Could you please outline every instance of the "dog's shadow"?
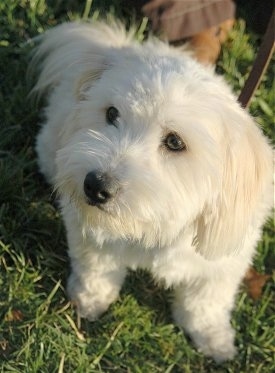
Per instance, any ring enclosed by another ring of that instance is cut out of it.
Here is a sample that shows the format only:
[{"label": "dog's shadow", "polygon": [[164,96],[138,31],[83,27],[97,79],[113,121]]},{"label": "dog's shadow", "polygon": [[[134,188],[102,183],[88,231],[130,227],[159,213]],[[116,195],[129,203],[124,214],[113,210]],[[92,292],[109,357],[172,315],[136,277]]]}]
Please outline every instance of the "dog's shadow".
[{"label": "dog's shadow", "polygon": [[119,299],[110,305],[110,306],[99,319],[91,323],[91,322],[85,319],[81,319],[81,325],[80,330],[90,337],[95,337],[103,332],[107,325],[117,324],[120,321],[132,324],[140,325],[139,318],[142,323],[150,319],[150,323],[161,326],[173,324],[173,321],[171,313],[171,305],[173,297],[172,291],[164,288],[161,284],[157,284],[152,277],[149,272],[139,269],[135,271],[129,271],[121,290]]},{"label": "dog's shadow", "polygon": [[136,301],[141,308],[149,309],[154,312],[155,316],[155,322],[160,323],[168,323],[172,322],[171,311],[170,312],[172,297],[172,291],[164,288],[161,284],[157,284],[152,277],[150,273],[144,270],[139,269],[135,271],[129,271],[122,289],[121,294],[122,302],[124,297],[131,296],[129,297],[134,297]]}]

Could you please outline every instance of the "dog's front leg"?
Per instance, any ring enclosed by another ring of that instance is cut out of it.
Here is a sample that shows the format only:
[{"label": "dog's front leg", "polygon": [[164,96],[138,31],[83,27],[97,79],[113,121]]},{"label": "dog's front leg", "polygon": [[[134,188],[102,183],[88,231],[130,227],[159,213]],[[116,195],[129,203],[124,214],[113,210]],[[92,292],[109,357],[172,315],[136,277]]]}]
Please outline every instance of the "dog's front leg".
[{"label": "dog's front leg", "polygon": [[[80,316],[88,319],[92,321],[97,319],[104,311],[106,311],[110,304],[117,299],[121,287],[127,270],[114,261],[111,255],[100,253],[97,251],[94,252],[92,248],[84,247],[82,251],[78,246],[77,250],[70,250],[71,256],[72,272],[69,278],[68,285],[68,292],[71,299],[76,305]],[[79,257],[76,253],[80,254]]]},{"label": "dog's front leg", "polygon": [[228,278],[221,278],[217,281],[213,279],[202,279],[180,285],[175,288],[175,299],[173,307],[174,318],[177,324],[183,327],[186,332],[190,335],[197,348],[206,355],[214,358],[216,362],[232,359],[235,353],[234,340],[234,331],[230,324],[230,316],[234,303],[234,297],[238,286],[239,280]]}]

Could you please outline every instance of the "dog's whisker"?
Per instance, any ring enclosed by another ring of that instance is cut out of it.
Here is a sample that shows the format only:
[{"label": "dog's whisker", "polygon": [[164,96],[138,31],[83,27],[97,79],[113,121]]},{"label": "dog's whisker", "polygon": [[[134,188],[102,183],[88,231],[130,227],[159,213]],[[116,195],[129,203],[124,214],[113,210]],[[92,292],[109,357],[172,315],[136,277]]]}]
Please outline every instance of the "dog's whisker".
[{"label": "dog's whisker", "polygon": [[90,129],[89,131],[89,135],[94,138],[107,144],[108,145],[109,145],[113,146],[113,142],[105,135],[104,134],[97,131],[96,131]]}]

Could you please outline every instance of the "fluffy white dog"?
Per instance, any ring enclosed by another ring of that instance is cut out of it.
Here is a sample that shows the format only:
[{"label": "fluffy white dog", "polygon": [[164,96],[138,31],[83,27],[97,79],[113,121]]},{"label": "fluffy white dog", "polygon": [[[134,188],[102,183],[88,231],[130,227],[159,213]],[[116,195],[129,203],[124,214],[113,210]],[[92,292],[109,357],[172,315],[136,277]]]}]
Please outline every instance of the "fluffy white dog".
[{"label": "fluffy white dog", "polygon": [[219,361],[232,358],[234,354],[234,332],[230,325],[230,315],[238,287],[247,268],[251,263],[255,247],[271,203],[272,185],[272,152],[268,143],[247,112],[241,108],[225,82],[210,69],[203,67],[187,55],[151,38],[141,45],[119,25],[107,25],[101,22],[92,24],[69,23],[55,28],[46,33],[34,59],[34,64],[42,67],[35,90],[40,94],[48,92],[48,103],[45,113],[46,120],[37,139],[37,149],[41,171],[59,192],[64,220],[66,225],[72,270],[68,285],[70,298],[76,303],[81,316],[94,321],[117,298],[128,268],[144,268],[150,270],[155,279],[174,289],[173,315],[176,323],[184,328],[201,351]]}]

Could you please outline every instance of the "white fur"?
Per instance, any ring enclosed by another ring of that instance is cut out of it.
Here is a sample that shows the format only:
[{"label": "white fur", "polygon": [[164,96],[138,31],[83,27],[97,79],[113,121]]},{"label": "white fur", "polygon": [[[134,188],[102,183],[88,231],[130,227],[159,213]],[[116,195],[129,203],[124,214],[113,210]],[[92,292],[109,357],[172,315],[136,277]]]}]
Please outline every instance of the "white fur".
[{"label": "white fur", "polygon": [[[117,298],[127,269],[140,267],[149,269],[157,281],[164,281],[166,286],[175,288],[174,320],[188,332],[199,349],[219,362],[234,356],[234,333],[230,325],[230,315],[239,283],[251,261],[265,219],[271,206],[272,182],[272,153],[268,143],[247,112],[240,108],[226,83],[211,70],[201,66],[188,56],[152,38],[140,45],[119,25],[69,23],[47,31],[32,63],[41,66],[40,78],[34,89],[38,94],[48,93],[48,104],[45,112],[46,120],[37,139],[37,147],[40,169],[60,193],[62,212],[66,226],[72,269],[68,289],[71,298],[76,302],[81,316],[94,320]],[[105,205],[105,212],[87,204],[83,189],[86,173],[97,169],[116,177],[121,188],[113,201]],[[187,150],[179,153],[168,151],[161,142],[168,132],[177,132],[187,144]],[[114,105],[120,112],[119,125],[115,127],[105,123],[106,108]]]}]

